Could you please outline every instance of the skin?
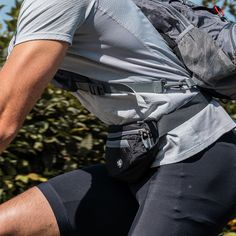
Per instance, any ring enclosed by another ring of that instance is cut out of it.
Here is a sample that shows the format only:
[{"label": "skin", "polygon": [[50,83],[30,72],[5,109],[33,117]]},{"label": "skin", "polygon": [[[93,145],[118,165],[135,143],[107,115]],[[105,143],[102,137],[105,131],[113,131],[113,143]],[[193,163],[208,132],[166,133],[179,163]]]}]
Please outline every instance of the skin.
[{"label": "skin", "polygon": [[[48,40],[36,40],[23,43],[15,46],[10,56],[0,72],[0,153],[5,150],[9,143],[13,140],[24,121],[26,116],[40,97],[46,87],[53,77],[57,70],[68,48],[68,44],[63,42]],[[55,235],[60,235],[55,217],[47,201],[39,190],[35,187],[5,203],[0,206],[0,236],[5,236],[12,235],[16,236],[41,235],[46,235],[50,236]]]},{"label": "skin", "polygon": [[1,205],[0,206],[0,235],[3,236],[56,236],[60,235],[57,223],[54,215],[49,204],[39,189],[35,187]]}]

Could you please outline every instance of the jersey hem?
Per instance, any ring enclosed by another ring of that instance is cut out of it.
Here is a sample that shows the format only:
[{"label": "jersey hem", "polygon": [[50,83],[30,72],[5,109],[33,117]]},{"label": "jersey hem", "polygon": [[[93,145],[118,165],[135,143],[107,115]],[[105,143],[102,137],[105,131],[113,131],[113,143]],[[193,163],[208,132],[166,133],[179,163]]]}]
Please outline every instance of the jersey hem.
[{"label": "jersey hem", "polygon": [[17,38],[16,36],[16,42],[15,40],[14,46],[15,46],[22,43],[29,41],[42,40],[50,40],[61,41],[69,43],[71,46],[72,44],[72,37],[70,35],[58,34],[48,33],[44,32],[46,33],[38,33],[25,35],[22,37]]},{"label": "jersey hem", "polygon": [[178,154],[174,161],[165,161],[165,156],[163,159],[159,160],[155,160],[151,167],[151,168],[160,166],[164,165],[177,163],[181,161],[185,160],[202,151],[206,148],[208,147],[216,141],[223,135],[228,132],[236,128],[236,124],[232,124],[232,122],[229,122],[228,124],[221,129],[220,129],[208,138],[208,142],[206,141],[193,147],[189,150],[187,152]]}]

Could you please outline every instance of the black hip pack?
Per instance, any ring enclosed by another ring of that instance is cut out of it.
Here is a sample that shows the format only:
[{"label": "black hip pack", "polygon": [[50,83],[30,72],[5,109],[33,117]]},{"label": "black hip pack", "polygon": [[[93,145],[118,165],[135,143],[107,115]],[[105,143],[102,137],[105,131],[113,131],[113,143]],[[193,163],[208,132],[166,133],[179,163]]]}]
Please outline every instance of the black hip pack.
[{"label": "black hip pack", "polygon": [[209,96],[199,93],[184,105],[171,113],[165,115],[158,121],[154,120],[140,121],[131,124],[119,125],[113,125],[109,127],[105,153],[106,164],[109,175],[119,180],[129,183],[134,183],[144,176],[147,173],[156,157],[159,149],[159,139],[175,128],[182,124],[189,119],[198,113],[208,105],[211,100]]}]

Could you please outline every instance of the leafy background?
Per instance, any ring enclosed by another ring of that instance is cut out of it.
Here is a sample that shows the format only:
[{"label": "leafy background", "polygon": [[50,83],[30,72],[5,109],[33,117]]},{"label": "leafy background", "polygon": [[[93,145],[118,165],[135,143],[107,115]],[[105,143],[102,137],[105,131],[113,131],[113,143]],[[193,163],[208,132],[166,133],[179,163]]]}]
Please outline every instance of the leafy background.
[{"label": "leafy background", "polygon": [[[104,141],[106,137],[106,127],[83,107],[80,104],[73,96],[66,92],[56,88],[50,85],[46,90],[27,118],[22,128],[14,141],[4,153],[0,157],[0,203],[39,183],[44,182],[53,176],[89,165],[99,163],[104,163],[103,153],[104,147]],[[15,0],[15,4],[7,14],[9,18],[5,20],[6,30],[1,30],[1,22],[0,25],[0,66],[5,62],[7,47],[16,27],[17,18],[21,2],[20,0]],[[204,5],[218,4],[230,14],[231,19],[236,19],[235,1],[219,1],[211,2],[208,0],[203,0]],[[222,235],[227,236],[236,236],[236,219],[228,223]],[[223,104],[233,118],[236,118],[236,107],[235,102]],[[0,4],[0,11],[4,6]]]},{"label": "leafy background", "polygon": [[[0,157],[0,202],[3,202],[30,187],[56,175],[85,166],[103,162],[104,141],[106,136],[106,127],[83,107],[80,104],[72,95],[64,91],[57,89],[49,85],[39,101],[28,116],[22,128],[14,141],[4,153]],[[0,32],[0,65],[3,64],[6,58],[8,44],[15,30],[21,1],[15,1],[15,6],[11,8],[7,14],[10,18],[5,20],[6,30]]]}]

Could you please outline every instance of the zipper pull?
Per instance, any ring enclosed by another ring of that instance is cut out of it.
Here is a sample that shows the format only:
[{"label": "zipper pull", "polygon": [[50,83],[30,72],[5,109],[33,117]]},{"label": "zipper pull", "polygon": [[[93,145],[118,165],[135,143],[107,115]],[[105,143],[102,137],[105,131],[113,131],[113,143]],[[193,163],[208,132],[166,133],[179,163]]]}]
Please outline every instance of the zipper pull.
[{"label": "zipper pull", "polygon": [[224,12],[219,6],[215,5],[213,7],[213,12],[214,10],[215,14],[220,16],[221,18],[224,17]]},{"label": "zipper pull", "polygon": [[142,130],[140,130],[140,135],[143,143],[146,149],[151,149],[152,145],[152,144],[149,131],[144,129]]}]

